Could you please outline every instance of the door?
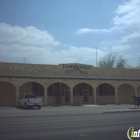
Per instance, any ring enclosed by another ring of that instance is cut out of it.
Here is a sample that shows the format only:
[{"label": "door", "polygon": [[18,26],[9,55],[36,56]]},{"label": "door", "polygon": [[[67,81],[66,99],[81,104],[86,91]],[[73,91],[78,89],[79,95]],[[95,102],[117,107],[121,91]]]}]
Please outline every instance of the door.
[{"label": "door", "polygon": [[64,92],[65,96],[65,101],[66,103],[70,102],[70,91],[69,90],[65,90]]},{"label": "door", "polygon": [[84,90],[83,93],[83,101],[86,103],[88,103],[89,91],[88,90]]}]

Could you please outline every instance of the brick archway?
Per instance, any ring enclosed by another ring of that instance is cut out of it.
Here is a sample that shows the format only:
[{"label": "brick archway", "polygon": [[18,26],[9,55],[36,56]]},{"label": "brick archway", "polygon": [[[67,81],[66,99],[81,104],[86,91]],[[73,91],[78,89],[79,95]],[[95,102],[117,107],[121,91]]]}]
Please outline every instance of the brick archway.
[{"label": "brick archway", "polygon": [[38,96],[43,97],[44,95],[44,87],[40,84],[36,82],[26,82],[28,83],[23,83],[25,84],[21,85],[19,93],[19,96],[21,96],[26,93],[33,93],[37,95]]},{"label": "brick archway", "polygon": [[76,105],[85,104],[93,104],[94,101],[93,96],[93,91],[92,86],[86,83],[80,83],[76,85],[73,89],[74,104]]},{"label": "brick archway", "polygon": [[0,81],[0,106],[16,106],[16,87],[12,84],[8,82],[2,81]]},{"label": "brick archway", "polygon": [[100,104],[115,104],[116,103],[115,96],[115,88],[111,85],[107,83],[103,83],[99,85],[96,90],[97,96],[97,103]]},{"label": "brick archway", "polygon": [[50,105],[63,105],[70,104],[70,88],[65,84],[61,82],[57,82],[52,84],[48,87],[47,92],[48,95],[47,100],[47,104]]},{"label": "brick archway", "polygon": [[118,103],[121,104],[132,104],[134,102],[133,97],[135,94],[135,90],[133,86],[129,84],[123,84],[119,86],[118,89]]}]

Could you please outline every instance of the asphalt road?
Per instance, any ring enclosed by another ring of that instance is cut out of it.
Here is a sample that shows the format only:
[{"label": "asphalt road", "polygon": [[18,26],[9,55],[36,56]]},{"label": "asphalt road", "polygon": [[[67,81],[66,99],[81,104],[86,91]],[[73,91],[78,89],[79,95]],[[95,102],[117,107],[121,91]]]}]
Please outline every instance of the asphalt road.
[{"label": "asphalt road", "polygon": [[[75,114],[67,115],[48,115],[18,116],[0,116],[0,140],[128,140],[127,135],[127,131],[130,127],[134,127],[136,130],[140,129],[140,112],[123,112],[119,113],[107,113],[91,114],[73,115]],[[37,113],[39,113],[38,109],[37,111],[36,109]]]}]

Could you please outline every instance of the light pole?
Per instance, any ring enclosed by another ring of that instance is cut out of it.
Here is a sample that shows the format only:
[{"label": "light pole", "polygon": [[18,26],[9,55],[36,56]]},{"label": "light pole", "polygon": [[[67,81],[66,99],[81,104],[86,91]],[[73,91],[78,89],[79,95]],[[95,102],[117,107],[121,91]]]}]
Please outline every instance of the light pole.
[{"label": "light pole", "polygon": [[[96,102],[97,100],[96,104],[99,104],[99,96],[98,91],[98,87],[97,85],[96,92],[96,100],[97,98]],[[96,47],[96,68],[97,66],[97,45]],[[98,76],[97,78],[97,84],[98,82]]]},{"label": "light pole", "polygon": [[24,57],[25,61],[25,65],[26,63],[26,57]]},{"label": "light pole", "polygon": [[97,45],[96,47],[96,68],[97,66]]}]

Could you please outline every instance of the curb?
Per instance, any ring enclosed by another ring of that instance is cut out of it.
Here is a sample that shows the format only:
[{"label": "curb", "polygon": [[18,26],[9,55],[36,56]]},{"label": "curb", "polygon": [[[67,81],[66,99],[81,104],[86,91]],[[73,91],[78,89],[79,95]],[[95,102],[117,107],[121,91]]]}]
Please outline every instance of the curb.
[{"label": "curb", "polygon": [[0,109],[10,109],[15,107],[0,107]]},{"label": "curb", "polygon": [[131,110],[133,109],[129,110],[115,110],[105,111],[102,113],[115,113],[122,112],[120,113],[125,112],[140,112],[140,109],[134,110],[135,109]]}]

